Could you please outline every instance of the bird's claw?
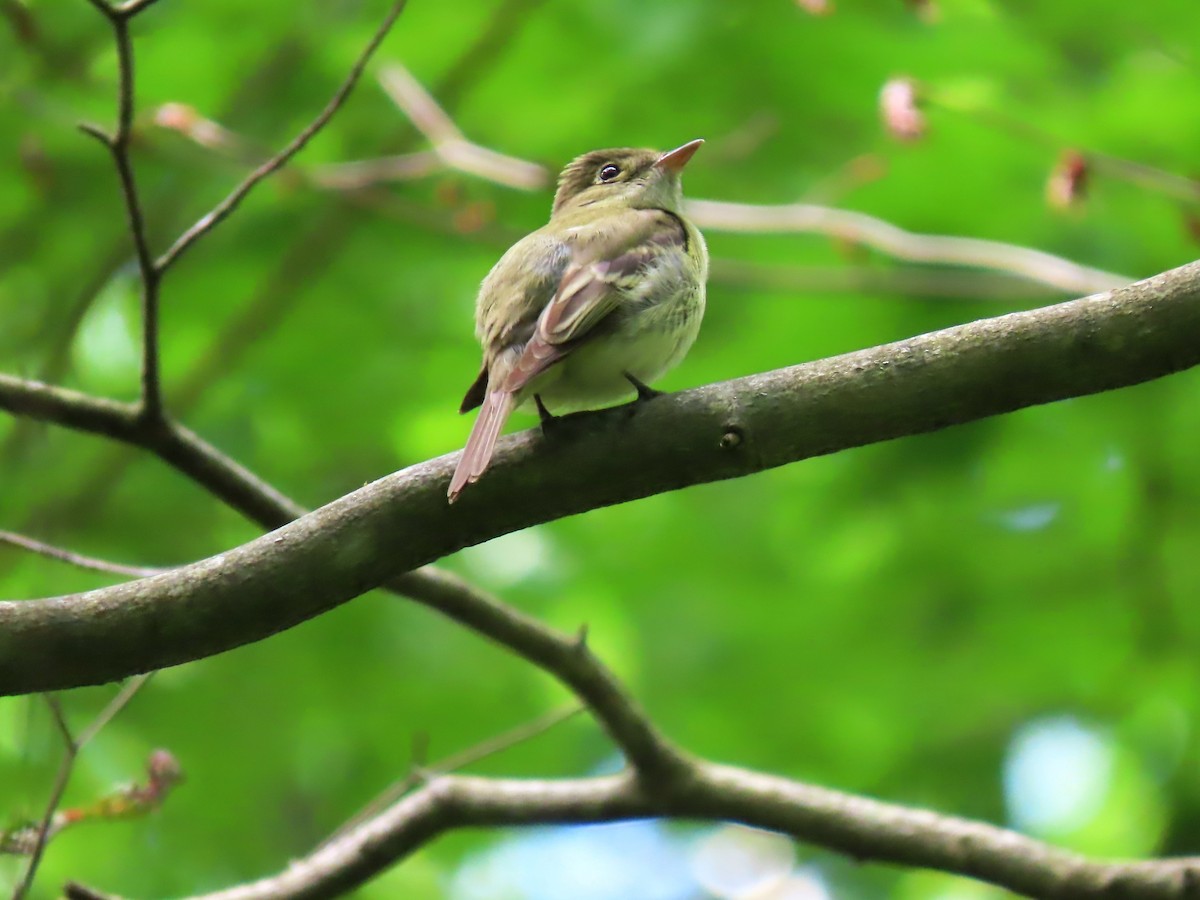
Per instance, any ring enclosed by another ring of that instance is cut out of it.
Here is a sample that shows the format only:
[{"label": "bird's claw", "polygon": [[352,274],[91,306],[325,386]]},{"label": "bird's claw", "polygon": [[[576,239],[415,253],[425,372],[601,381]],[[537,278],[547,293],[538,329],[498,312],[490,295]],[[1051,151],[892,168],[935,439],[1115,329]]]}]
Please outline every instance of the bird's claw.
[{"label": "bird's claw", "polygon": [[631,374],[627,372],[623,375],[627,379],[637,392],[637,398],[635,402],[642,402],[650,400],[663,395],[664,392],[653,389]]}]

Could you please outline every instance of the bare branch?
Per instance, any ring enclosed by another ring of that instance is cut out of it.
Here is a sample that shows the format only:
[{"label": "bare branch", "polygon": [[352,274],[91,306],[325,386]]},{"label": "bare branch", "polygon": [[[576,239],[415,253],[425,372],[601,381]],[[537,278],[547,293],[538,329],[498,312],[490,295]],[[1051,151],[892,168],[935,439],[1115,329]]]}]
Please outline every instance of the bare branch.
[{"label": "bare branch", "polygon": [[0,374],[0,410],[100,435],[146,449],[251,519],[270,529],[299,516],[304,510],[191,431],[172,421],[154,423],[140,419],[137,407],[35,382]]},{"label": "bare branch", "polygon": [[446,165],[436,151],[421,151],[413,153],[320,166],[311,172],[311,178],[319,187],[347,191],[357,191],[381,182],[415,180],[443,171]]},{"label": "bare branch", "polygon": [[23,878],[14,891],[11,900],[22,900],[32,885],[48,842],[63,824],[55,825],[56,815],[80,752],[128,703],[154,674],[149,673],[131,678],[77,738],[73,737],[57,697],[51,694],[43,695],[64,744],[64,758],[60,764],[46,809],[38,828],[37,834]]},{"label": "bare branch", "polygon": [[[676,753],[653,729],[618,684],[586,648],[497,601],[452,574],[427,566],[392,579],[388,587],[469,626],[557,676],[581,696],[633,763],[648,771],[667,770],[674,764]],[[191,432],[170,421],[146,430],[131,408],[96,400],[80,394],[0,375],[0,408],[95,432],[145,447],[265,528],[274,528],[303,515],[305,510]],[[2,624],[4,604],[0,604],[0,620]]]},{"label": "bare branch", "polygon": [[[589,436],[585,446],[551,448],[535,460],[538,438],[511,438],[496,473],[479,485],[461,519],[440,500],[452,459],[445,458],[390,477],[248,546],[170,574],[89,594],[85,608],[70,599],[0,605],[0,659],[18,664],[0,673],[7,688],[24,667],[14,651],[40,648],[36,658],[77,659],[76,639],[125,655],[152,632],[168,644],[185,636],[212,643],[214,626],[247,614],[275,631],[293,617],[314,614],[413,560],[546,518],[706,478],[735,476],[814,453],[940,426],[1033,403],[1143,380],[1196,363],[1200,263],[1107,295],[968,325],[894,345],[679,395],[658,410],[624,411],[574,418]],[[1138,896],[1166,896],[1193,871],[1182,863],[1146,863],[1117,867],[1083,862],[1036,844],[1020,844],[1019,873],[1013,863],[1011,834],[839,795],[760,776],[742,793],[729,791],[749,774],[698,764],[671,752],[579,643],[543,631],[542,626],[453,590],[449,604],[440,599],[428,585],[426,601],[557,673],[583,695],[640,768],[641,775],[609,782],[639,785],[634,794],[600,797],[592,810],[555,806],[560,787],[531,807],[496,809],[517,797],[506,783],[478,782],[485,807],[504,822],[583,820],[650,814],[731,818],[782,830],[861,857],[902,860],[976,875],[1019,890],[1026,880],[1069,884],[1073,896],[1095,896],[1116,878],[1147,889]],[[397,859],[433,835],[407,804],[436,787],[466,783],[440,779],[393,807],[407,810],[390,845]],[[44,414],[78,413],[77,397],[38,385],[24,403]],[[351,875],[325,853],[336,853],[340,840],[285,875],[292,880],[328,861],[328,890],[339,890]],[[728,434],[738,432],[737,453],[707,451],[704,435]],[[524,488],[532,464],[553,503],[545,509]],[[635,471],[620,465],[617,443],[643,451]],[[115,634],[96,633],[92,613],[100,620],[118,617]],[[665,745],[668,777],[648,777]],[[154,608],[169,597],[170,617],[162,620]],[[233,896],[254,896],[259,884],[240,887]],[[693,446],[685,461],[677,452],[680,440]],[[415,572],[394,583],[410,591]],[[660,799],[648,806],[644,794],[653,788]],[[436,822],[457,821],[439,807]],[[830,807],[819,817],[812,809],[818,801]],[[363,827],[376,839],[379,820]],[[150,617],[128,616],[132,610],[150,610]],[[126,427],[118,406],[116,432]],[[487,816],[464,824],[489,824]]]},{"label": "bare branch", "polygon": [[[543,734],[583,712],[587,708],[579,704],[572,704],[557,710],[552,711],[470,748],[447,757],[428,767],[429,771],[441,774],[453,773],[513,748]],[[400,793],[393,799],[399,799]]]},{"label": "bare branch", "polygon": [[22,900],[31,888],[47,844],[53,833],[54,819],[69,780],[79,748],[65,720],[58,697],[47,693],[44,698],[56,727],[62,737],[64,745],[64,756],[57,771],[54,784],[43,816],[39,824],[36,839],[23,876],[12,893],[12,900]]},{"label": "bare branch", "polygon": [[142,282],[143,355],[141,382],[141,414],[152,421],[162,418],[162,400],[159,355],[158,325],[160,270],[155,266],[148,242],[145,218],[130,157],[130,142],[134,113],[134,54],[129,29],[129,19],[147,3],[136,4],[132,10],[111,7],[105,0],[89,0],[109,21],[113,28],[118,58],[118,107],[116,132],[110,136],[95,126],[85,124],[80,127],[107,146],[112,156],[118,175]]},{"label": "bare branch", "polygon": [[[466,142],[465,136],[449,115],[402,64],[394,61],[381,67],[378,78],[380,84],[397,106],[432,144],[454,141]],[[523,165],[532,165],[520,159]]]},{"label": "bare branch", "polygon": [[[924,263],[991,269],[1049,285],[1066,293],[1085,293],[1111,289],[1133,280],[1128,277],[1084,266],[1045,252],[1006,243],[961,237],[916,234],[866,214],[811,204],[764,206],[692,199],[687,204],[689,214],[700,227],[715,231],[762,232],[786,231],[825,234],[870,246],[897,258]],[[404,67],[395,62],[382,69],[379,78],[389,96],[427,138],[447,166],[499,184],[522,189],[539,189],[549,179],[545,169],[533,163],[501,154],[468,141],[451,117]],[[315,178],[321,184],[340,188],[357,187],[387,178],[412,178],[429,173],[429,159],[415,155],[384,160],[363,161],[327,168]]]},{"label": "bare branch", "polygon": [[153,676],[153,671],[130,678],[102,710],[85,728],[75,742],[77,751],[82,750],[133,698]]},{"label": "bare branch", "polygon": [[560,709],[553,711],[458,753],[452,755],[418,772],[413,772],[391,785],[321,843],[318,849],[333,842],[375,816],[413,790],[428,782],[434,774],[441,775],[455,772],[526,742],[544,733],[584,711],[586,707],[577,703]]},{"label": "bare branch", "polygon": [[[0,693],[9,694],[94,683],[191,660],[271,635],[390,580],[404,593],[417,593],[417,578],[436,596],[437,582],[411,570],[465,546],[552,519],[697,483],[737,477],[820,454],[940,428],[1032,405],[1131,385],[1200,364],[1200,263],[1194,263],[1121,289],[1060,305],[983,320],[884,346],[685,392],[632,407],[567,417],[561,439],[549,442],[535,430],[503,439],[494,470],[451,508],[444,503],[444,488],[456,457],[451,454],[387,476],[270,534],[216,557],[160,575],[71,597],[0,604]],[[543,653],[584,684],[588,653],[567,658],[563,648],[530,635],[523,653]],[[616,714],[605,723],[625,746],[632,740]],[[259,503],[261,512],[281,512],[275,501]],[[592,685],[592,705],[604,696],[603,685]],[[8,401],[0,381],[0,406]]]},{"label": "bare branch", "polygon": [[525,190],[539,189],[549,181],[549,175],[542,166],[494,151],[469,141],[449,116],[407,69],[397,62],[383,67],[379,75],[380,83],[393,101],[432,144],[435,152],[447,167],[469,173],[498,184]]},{"label": "bare branch", "polygon": [[283,149],[252,172],[222,201],[180,236],[174,243],[154,264],[160,274],[165,272],[198,240],[231,214],[256,185],[282,167],[304,147],[328,122],[348,98],[372,55],[385,38],[391,27],[405,7],[406,0],[397,0],[355,63],[344,81],[319,115]]},{"label": "bare branch", "polygon": [[15,415],[57,424],[141,446],[140,432],[144,429],[139,424],[136,406],[96,397],[68,389],[57,387],[0,373],[0,409]]},{"label": "bare branch", "polygon": [[793,292],[797,295],[797,302],[804,302],[804,298],[837,291],[944,299],[951,301],[1012,301],[1024,299],[1047,300],[1068,292],[1012,274],[971,269],[886,265],[839,265],[829,266],[765,264],[725,258],[713,258],[710,263],[709,284]]},{"label": "bare branch", "polygon": [[87,2],[103,15],[110,20],[114,20],[119,17],[118,11],[105,0],[87,0]]},{"label": "bare branch", "polygon": [[43,695],[53,721],[64,742],[64,757],[58,769],[46,810],[38,828],[24,876],[14,891],[12,900],[21,900],[31,887],[46,846],[50,839],[66,824],[61,821],[56,822],[58,809],[79,753],[95,734],[115,716],[150,677],[146,675],[131,680],[107,706],[78,739],[73,737],[57,697],[51,694]]},{"label": "bare branch", "polygon": [[13,532],[0,530],[0,543],[6,543],[40,555],[55,559],[82,568],[112,574],[138,578],[163,573],[166,569],[120,564],[79,554]]},{"label": "bare branch", "polygon": [[1141,187],[1157,191],[1178,200],[1195,203],[1200,201],[1200,180],[1161,170],[1143,163],[1093,151],[1083,151],[1084,156],[1096,171],[1109,174]]},{"label": "bare branch", "polygon": [[[1160,169],[1141,162],[1083,148],[1074,149],[1091,169],[1145,189],[1185,202],[1200,202],[1200,180]],[[926,100],[950,112],[971,118],[1007,135],[1041,146],[1056,152],[1072,146],[1071,142],[1039,127],[1028,119],[1010,115],[991,109],[966,106],[957,99],[926,84]]]},{"label": "bare branch", "polygon": [[[648,772],[671,768],[677,753],[656,733],[613,678],[586,648],[508,607],[455,576],[428,566],[395,578],[388,586],[478,631],[560,678],[583,698],[631,761]],[[275,528],[304,514],[305,510],[191,432],[169,421],[147,429],[132,408],[96,400],[77,393],[0,375],[0,408],[95,432],[144,447],[265,528]]]},{"label": "bare branch", "polygon": [[130,18],[142,12],[149,7],[155,4],[159,0],[125,0],[127,1],[118,5],[117,10],[123,17]]},{"label": "bare branch", "polygon": [[581,640],[570,638],[488,595],[451,573],[430,566],[392,579],[387,586],[408,597],[430,607],[487,638],[502,645],[552,675],[572,690],[587,706],[635,769],[649,777],[665,780],[677,774],[684,755],[661,735],[621,684]]},{"label": "bare branch", "polygon": [[[1084,266],[1046,252],[1013,244],[963,237],[917,234],[863,213],[812,204],[766,206],[697,199],[687,201],[687,211],[696,224],[707,230],[761,233],[799,232],[829,235],[874,248],[893,257],[920,263],[988,269],[1047,285],[1066,293],[1088,293],[1111,289],[1133,280],[1129,277]],[[449,167],[503,185],[524,189],[538,189],[549,179],[544,169],[533,163],[497,153],[468,141],[448,114],[404,67],[391,63],[380,72],[380,82],[400,108],[433,144],[435,153]],[[320,185],[349,189],[389,178],[411,179],[431,172],[431,159],[416,154],[404,157],[348,163],[325,168],[314,177]]]},{"label": "bare branch", "polygon": [[874,248],[897,258],[922,263],[976,267],[1011,273],[1073,293],[1089,293],[1112,289],[1131,280],[1125,276],[1084,266],[1039,250],[1000,242],[964,237],[916,234],[866,214],[811,204],[763,206],[706,200],[686,200],[686,211],[697,225],[706,230],[759,233],[796,232],[826,234]]},{"label": "bare branch", "polygon": [[[317,166],[302,173],[319,187],[355,192],[380,182],[413,180],[451,169],[474,175],[494,183],[522,190],[540,190],[550,179],[544,166],[500,153],[468,140],[425,88],[400,63],[390,63],[382,69],[378,79],[386,92],[434,148],[430,150],[379,158]],[[172,103],[161,107],[156,119],[160,125],[176,131],[204,147],[229,153],[245,153],[247,141],[219,123],[202,117],[184,104]]]},{"label": "bare branch", "polygon": [[[767,206],[698,199],[687,201],[688,213],[705,230],[757,233],[786,232],[824,234],[868,246],[899,259],[931,265],[962,266],[1007,274],[1023,281],[1044,284],[1066,294],[1105,291],[1133,280],[1129,277],[1088,267],[1043,251],[1007,243],[963,237],[917,234],[867,214],[814,204]],[[384,181],[417,179],[448,168],[477,176],[493,183],[524,190],[539,190],[550,179],[544,167],[470,142],[428,91],[398,62],[383,67],[378,79],[393,100],[433,146],[432,151],[322,166],[309,173],[310,180],[319,187],[353,191]],[[227,132],[222,126],[197,119],[207,125],[202,133]],[[725,260],[727,270],[751,265]],[[917,282],[917,275],[899,279],[902,286]],[[934,283],[934,290],[943,295],[949,290]],[[971,287],[959,293],[975,293]]]},{"label": "bare branch", "polygon": [[[273,876],[190,900],[279,900],[329,898],[344,894],[448,831],[461,828],[598,823],[654,816],[706,821],[735,821],[780,832],[845,853],[855,859],[927,867],[979,879],[1028,897],[1068,897],[1079,900],[1138,896],[1139,900],[1180,900],[1193,896],[1200,873],[1200,859],[1141,862],[1096,862],[1001,828],[862,798],[732,767],[697,761],[689,765],[686,780],[659,786],[626,774],[601,778],[542,780],[439,776],[377,816]],[[68,885],[67,897],[94,899],[102,894]]]}]

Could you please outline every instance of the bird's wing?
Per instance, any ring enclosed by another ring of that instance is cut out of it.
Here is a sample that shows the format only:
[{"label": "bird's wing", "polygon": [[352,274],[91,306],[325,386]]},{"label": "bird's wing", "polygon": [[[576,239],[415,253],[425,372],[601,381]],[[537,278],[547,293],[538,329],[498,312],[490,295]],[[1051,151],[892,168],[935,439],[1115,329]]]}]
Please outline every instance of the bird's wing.
[{"label": "bird's wing", "polygon": [[599,229],[573,249],[572,257],[554,295],[539,316],[532,335],[500,386],[503,391],[517,392],[538,375],[568,355],[590,337],[603,333],[602,323],[626,300],[661,254],[686,245],[686,231],[676,216],[661,210],[631,210],[624,210],[611,226]]}]

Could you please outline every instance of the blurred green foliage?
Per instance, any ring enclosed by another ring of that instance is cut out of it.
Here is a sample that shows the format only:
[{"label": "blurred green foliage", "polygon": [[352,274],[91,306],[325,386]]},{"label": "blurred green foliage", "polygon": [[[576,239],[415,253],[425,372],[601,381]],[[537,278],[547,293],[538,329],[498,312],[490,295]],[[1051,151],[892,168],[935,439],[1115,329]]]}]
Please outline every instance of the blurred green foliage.
[{"label": "blurred green foliage", "polygon": [[[852,791],[1002,823],[1025,822],[1004,792],[1016,734],[1064,716],[1103,744],[1104,776],[1090,785],[1086,820],[1043,832],[1062,845],[1115,856],[1200,850],[1200,667],[1198,374],[1185,375],[592,513],[496,541],[445,561],[521,608],[567,630],[588,622],[593,643],[669,734],[696,753]],[[879,215],[908,229],[1013,241],[1139,278],[1195,257],[1198,205],[1108,171],[1092,174],[1086,196],[1067,213],[1047,206],[1044,187],[1062,150],[1074,147],[1191,175],[1199,153],[1200,7],[1193,0],[1084,4],[999,0],[940,0],[933,22],[898,0],[845,1],[824,17],[786,1],[464,0],[453,4],[413,1],[379,55],[404,62],[478,143],[554,167],[594,146],[709,142],[687,171],[690,196],[763,203],[813,199]],[[479,362],[470,327],[475,286],[510,239],[544,222],[550,201],[452,173],[376,187],[369,203],[324,192],[287,173],[267,183],[165,279],[161,335],[168,401],[190,427],[300,501],[316,506],[396,468],[460,447],[470,426],[455,409]],[[152,748],[170,748],[189,778],[152,819],[76,828],[51,845],[35,895],[49,897],[67,877],[133,896],[172,896],[229,885],[272,872],[306,851],[409,765],[413,735],[428,734],[435,760],[567,703],[563,689],[484,641],[401,600],[372,594],[269,641],[162,673],[84,753],[66,796],[70,806],[138,777]],[[0,57],[0,369],[129,400],[137,394],[137,282],[111,160],[74,123],[113,120],[116,58],[107,24],[82,1],[8,0]],[[322,107],[385,11],[381,1],[173,3],[160,2],[135,21],[138,112],[135,157],[156,250],[223,196],[247,167],[153,124],[160,104],[183,102],[261,148],[279,147]],[[113,560],[166,565],[205,557],[253,537],[257,530],[156,460],[85,435],[0,417],[0,526]],[[834,354],[1061,297],[1057,295],[949,299],[885,291],[796,292],[713,280],[705,329],[689,358],[662,386],[672,390]],[[0,701],[0,821],[41,813],[61,750],[44,704],[29,698]],[[426,146],[370,76],[298,162],[301,169]],[[611,765],[612,750],[592,723],[581,718],[476,767],[477,772],[568,777]],[[862,866],[801,846],[838,897],[990,897],[999,893],[950,877]],[[900,265],[828,238],[709,234],[713,257],[793,267],[866,265],[887,274]],[[362,892],[363,896],[452,896],[456,867],[505,835],[475,833],[446,837]],[[0,597],[38,597],[104,585],[106,578],[7,549],[0,556]],[[876,110],[880,86],[897,74],[917,78],[929,100],[927,137],[904,144],[886,135]],[[112,691],[87,688],[62,697],[70,722],[80,729]],[[0,889],[20,872],[15,860],[0,860]]]}]

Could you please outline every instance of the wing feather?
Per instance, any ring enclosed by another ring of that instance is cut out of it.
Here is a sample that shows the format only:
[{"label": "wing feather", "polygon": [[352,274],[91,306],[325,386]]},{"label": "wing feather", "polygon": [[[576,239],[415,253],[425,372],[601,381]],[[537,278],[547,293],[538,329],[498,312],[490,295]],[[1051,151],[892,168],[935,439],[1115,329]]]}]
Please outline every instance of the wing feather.
[{"label": "wing feather", "polygon": [[[534,321],[529,303],[519,322],[499,321],[499,296],[492,296],[479,329],[485,344],[485,366],[463,400],[462,411],[482,405],[449,487],[451,503],[466,485],[477,480],[489,466],[498,436],[518,400],[517,394],[548,368],[560,362],[585,342],[610,330],[612,316],[631,304],[653,300],[638,295],[647,271],[654,268],[662,253],[686,246],[687,234],[678,217],[663,210],[624,209],[607,219],[570,229],[565,242],[570,258],[549,300]],[[545,288],[539,279],[544,269],[536,269],[537,277],[524,285],[527,300]],[[503,282],[493,271],[484,286],[494,277]]]},{"label": "wing feather", "polygon": [[602,331],[602,324],[629,299],[645,273],[660,255],[686,243],[686,232],[677,217],[660,210],[627,210],[622,226],[606,233],[607,239],[581,248],[577,258],[566,269],[555,293],[539,317],[533,334],[502,383],[502,390],[518,391],[547,369],[567,356],[584,341]]}]

